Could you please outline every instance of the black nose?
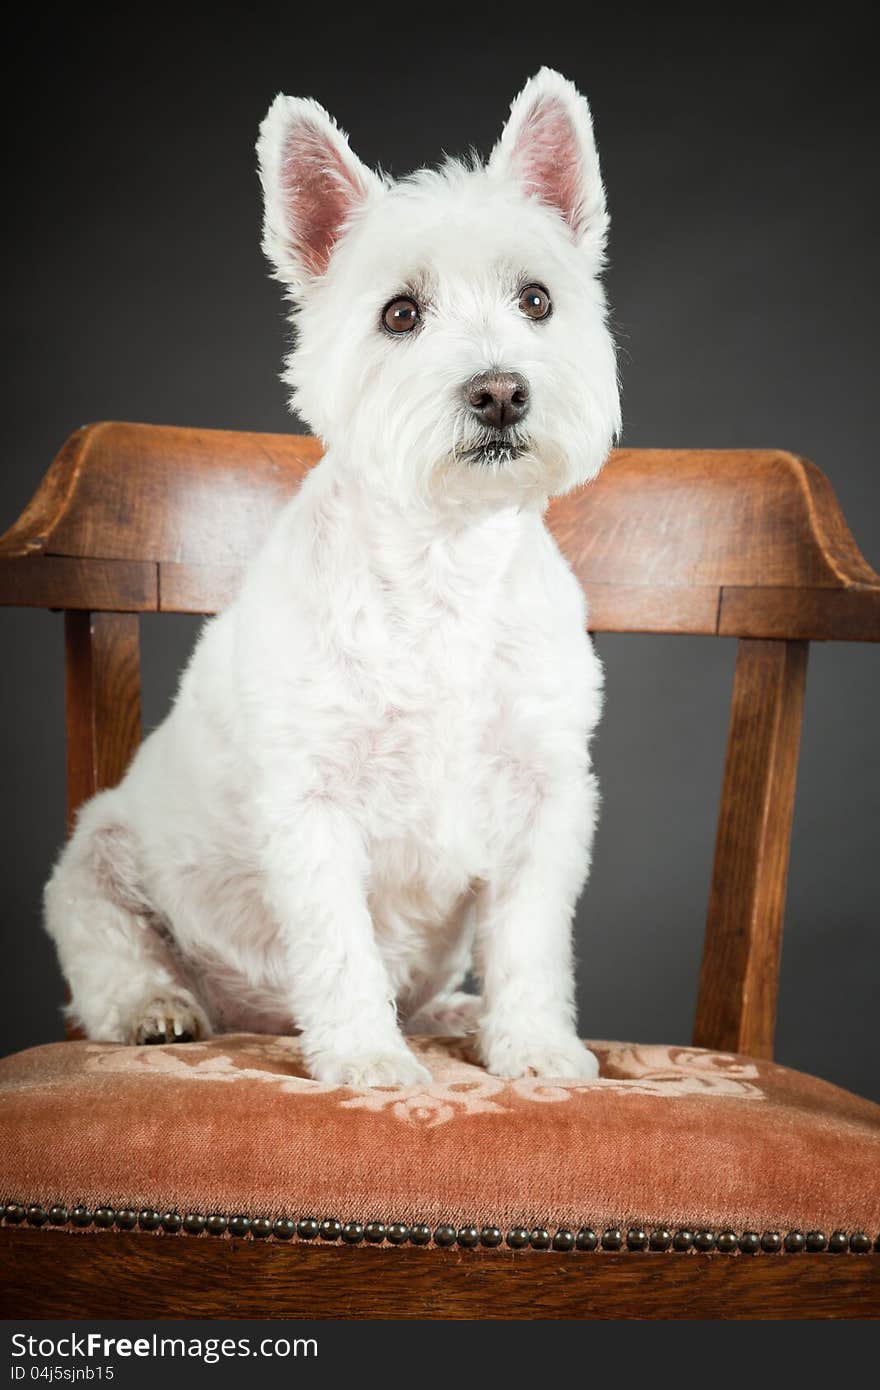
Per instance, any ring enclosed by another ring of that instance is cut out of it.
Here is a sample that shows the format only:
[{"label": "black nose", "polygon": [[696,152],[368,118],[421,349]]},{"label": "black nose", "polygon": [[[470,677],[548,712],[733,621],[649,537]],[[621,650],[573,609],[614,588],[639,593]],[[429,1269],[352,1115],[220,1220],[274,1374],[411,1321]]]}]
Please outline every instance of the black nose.
[{"label": "black nose", "polygon": [[529,388],[526,379],[519,373],[496,371],[489,371],[473,377],[465,388],[465,399],[472,412],[485,424],[500,428],[511,426],[523,418],[527,412],[529,404]]}]

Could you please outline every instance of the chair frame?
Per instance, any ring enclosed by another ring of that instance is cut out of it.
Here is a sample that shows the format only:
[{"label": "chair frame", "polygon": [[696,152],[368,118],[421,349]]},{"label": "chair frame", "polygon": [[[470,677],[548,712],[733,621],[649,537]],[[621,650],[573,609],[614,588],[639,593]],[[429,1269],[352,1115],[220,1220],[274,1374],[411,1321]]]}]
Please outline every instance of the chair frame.
[{"label": "chair frame", "polygon": [[[547,522],[588,595],[590,631],[702,634],[738,638],[729,732],[694,1031],[697,1046],[772,1058],[788,859],[809,641],[880,641],[880,578],[861,557],[826,478],[812,463],[778,450],[615,450],[597,482],[551,505]],[[495,1317],[574,1316],[828,1316],[879,1312],[880,1258],[726,1258],[716,1252],[635,1256],[627,1249],[574,1259],[558,1252],[337,1248],[254,1240],[160,1239],[142,1232],[101,1232],[77,1241],[59,1230],[0,1226],[0,1292],[11,1278],[19,1316],[335,1316]],[[0,604],[53,609],[64,612],[68,823],[88,797],[119,782],[141,739],[139,614],[151,612],[213,613],[224,606],[273,517],[322,453],[315,439],[104,422],[81,429],[67,440],[20,519],[0,539]]]}]

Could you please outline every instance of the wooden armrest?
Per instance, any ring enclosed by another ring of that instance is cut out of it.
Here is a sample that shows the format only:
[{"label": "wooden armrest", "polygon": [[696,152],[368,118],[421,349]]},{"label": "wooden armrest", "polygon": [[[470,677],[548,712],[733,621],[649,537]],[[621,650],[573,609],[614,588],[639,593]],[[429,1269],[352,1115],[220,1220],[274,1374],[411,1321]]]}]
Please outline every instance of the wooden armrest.
[{"label": "wooden armrest", "polygon": [[[596,482],[550,505],[548,524],[588,593],[592,630],[691,633],[760,638],[880,640],[880,578],[861,556],[827,480],[813,464],[781,450],[615,450]],[[214,612],[226,602],[277,513],[321,455],[321,443],[314,438],[105,422],[81,428],[67,440],[21,517],[0,539],[0,604],[120,611]]]}]

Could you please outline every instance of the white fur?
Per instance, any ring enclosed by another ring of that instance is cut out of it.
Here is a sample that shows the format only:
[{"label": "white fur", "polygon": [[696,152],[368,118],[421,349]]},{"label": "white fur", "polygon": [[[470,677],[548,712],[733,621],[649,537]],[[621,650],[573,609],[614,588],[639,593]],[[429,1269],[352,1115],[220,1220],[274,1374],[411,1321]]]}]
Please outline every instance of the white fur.
[{"label": "white fur", "polygon": [[[596,1061],[576,1038],[570,921],[588,866],[597,799],[587,742],[601,709],[601,670],[585,631],[585,599],[541,520],[548,498],[596,475],[620,422],[615,364],[598,278],[605,227],[604,203],[587,104],[559,75],[544,70],[528,84],[487,167],[451,163],[393,184],[363,168],[330,118],[316,104],[278,97],[262,127],[258,149],[266,201],[264,245],[295,306],[297,344],[285,367],[296,407],[325,442],[326,454],[278,519],[231,606],[205,626],[168,719],[146,739],[121,785],[86,804],[46,890],[47,922],[71,988],[71,1012],[90,1037],[130,1041],[155,1033],[299,1029],[311,1073],[325,1083],[405,1085],[425,1080],[400,1027],[475,1029],[484,1062],[496,1074],[593,1076]],[[463,405],[463,383],[489,367],[518,371],[530,382],[531,411],[517,431],[523,453],[495,466],[464,461],[480,430]],[[529,112],[536,96],[557,106],[577,135],[578,215],[564,217],[526,176]],[[341,210],[326,268],[309,259],[310,226],[301,209],[324,179]],[[383,305],[407,289],[425,304],[419,332],[394,339],[379,326]],[[552,317],[536,324],[518,309],[519,287],[534,280],[548,287]],[[291,173],[290,150],[301,151],[304,122],[315,162]],[[481,982],[482,1002],[458,993],[472,964]]]}]

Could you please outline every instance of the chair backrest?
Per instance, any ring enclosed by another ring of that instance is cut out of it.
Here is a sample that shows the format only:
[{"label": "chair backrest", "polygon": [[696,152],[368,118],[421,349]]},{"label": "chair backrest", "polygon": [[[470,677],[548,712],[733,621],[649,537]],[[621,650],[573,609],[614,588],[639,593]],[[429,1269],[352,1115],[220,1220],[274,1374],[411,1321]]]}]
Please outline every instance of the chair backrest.
[{"label": "chair backrest", "polygon": [[[592,631],[715,634],[739,638],[729,734],[694,1037],[702,1046],[771,1056],[787,869],[808,642],[814,639],[880,640],[880,578],[861,557],[825,476],[808,461],[778,450],[615,450],[597,481],[550,506],[548,524],[587,592]],[[108,422],[82,428],[65,443],[25,512],[0,541],[0,603],[61,609],[65,611],[68,807],[70,820],[85,798],[119,781],[140,740],[139,612],[213,613],[227,602],[274,516],[321,455],[319,442],[308,437],[199,430]]]}]

